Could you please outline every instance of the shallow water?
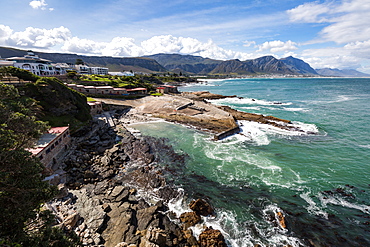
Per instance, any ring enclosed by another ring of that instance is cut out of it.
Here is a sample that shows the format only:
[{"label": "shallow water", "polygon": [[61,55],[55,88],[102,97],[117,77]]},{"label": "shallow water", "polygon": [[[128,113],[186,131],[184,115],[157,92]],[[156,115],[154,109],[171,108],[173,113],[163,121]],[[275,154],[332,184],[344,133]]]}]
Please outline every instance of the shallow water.
[{"label": "shallow water", "polygon": [[[370,153],[370,79],[358,79],[306,78],[304,79],[241,79],[209,82],[209,85],[198,85],[182,88],[182,91],[197,91],[206,90],[213,93],[243,97],[211,101],[214,104],[227,105],[239,110],[282,118],[291,120],[298,131],[286,131],[261,124],[244,121],[239,122],[244,132],[217,142],[213,141],[209,135],[181,126],[163,122],[135,125],[144,135],[167,138],[177,152],[189,154],[186,165],[176,179],[177,185],[185,190],[191,198],[206,197],[217,209],[217,218],[205,218],[207,224],[223,231],[230,246],[251,246],[258,244],[265,246],[281,246],[285,244],[296,246],[314,244],[318,246],[370,246],[370,171],[369,167]],[[287,229],[282,228],[277,222],[275,214],[279,210],[286,217]],[[185,201],[173,202],[179,211],[186,210]]]}]

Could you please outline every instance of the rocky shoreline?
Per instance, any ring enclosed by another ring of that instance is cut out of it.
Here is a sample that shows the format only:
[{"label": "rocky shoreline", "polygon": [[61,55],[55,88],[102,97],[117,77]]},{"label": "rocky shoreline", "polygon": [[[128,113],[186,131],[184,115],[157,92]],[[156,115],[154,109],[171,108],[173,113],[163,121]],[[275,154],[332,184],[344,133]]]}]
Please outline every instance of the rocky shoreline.
[{"label": "rocky shoreline", "polygon": [[234,98],[237,96],[224,96],[203,91],[201,92],[184,92],[180,94],[158,96],[148,96],[140,99],[134,100],[96,99],[114,107],[127,107],[132,109],[127,110],[137,118],[142,118],[144,122],[154,117],[155,118],[190,126],[194,128],[214,134],[214,139],[218,140],[237,133],[241,132],[237,120],[244,120],[256,122],[269,125],[286,130],[302,131],[291,125],[291,121],[270,116],[266,116],[259,114],[255,114],[238,111],[226,106],[217,106],[205,101],[212,99]]},{"label": "rocky shoreline", "polygon": [[[73,139],[73,145],[68,154],[59,163],[64,172],[64,176],[59,176],[50,182],[58,185],[59,195],[45,206],[56,215],[56,226],[71,234],[75,233],[81,240],[83,246],[133,246],[149,247],[162,246],[227,246],[225,240],[220,231],[204,227],[204,230],[197,241],[189,227],[202,223],[202,218],[214,214],[212,207],[205,200],[201,199],[194,201],[189,205],[190,211],[180,216],[176,216],[168,207],[168,202],[180,194],[165,178],[166,170],[159,165],[160,159],[154,149],[166,148],[166,156],[170,155],[174,162],[184,163],[183,156],[177,154],[169,147],[161,140],[156,141],[136,136],[127,129],[120,121],[122,110],[110,112],[113,117],[114,127],[109,126],[104,119],[95,119],[90,126],[79,131]],[[131,116],[131,122],[140,120]],[[128,120],[126,115],[123,122]]]},{"label": "rocky shoreline", "polygon": [[[76,234],[81,240],[82,246],[104,246],[108,247],[135,246],[145,247],[168,246],[227,246],[226,241],[219,230],[208,228],[203,224],[203,217],[214,216],[215,212],[210,204],[203,198],[196,198],[188,202],[188,210],[179,216],[169,210],[169,202],[184,195],[173,185],[177,175],[173,168],[178,167],[180,171],[185,166],[186,154],[177,154],[165,139],[142,136],[129,126],[133,123],[164,120],[183,124],[215,134],[219,139],[240,131],[236,120],[246,120],[269,124],[286,130],[290,121],[255,114],[243,113],[224,106],[217,107],[204,100],[230,97],[202,92],[200,93],[184,93],[180,96],[146,97],[139,100],[122,100],[103,99],[105,103],[110,105],[111,111],[94,118],[91,125],[78,131],[73,138],[72,146],[66,155],[59,160],[59,176],[52,176],[51,183],[58,185],[59,195],[45,206],[56,215],[56,226],[71,234]],[[196,240],[191,227],[196,226],[204,229]]]}]

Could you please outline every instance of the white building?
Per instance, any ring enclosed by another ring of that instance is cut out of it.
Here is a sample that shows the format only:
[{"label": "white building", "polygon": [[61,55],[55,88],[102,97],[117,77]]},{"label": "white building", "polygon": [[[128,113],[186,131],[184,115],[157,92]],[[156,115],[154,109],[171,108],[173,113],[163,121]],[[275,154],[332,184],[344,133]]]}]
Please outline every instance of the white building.
[{"label": "white building", "polygon": [[109,69],[104,67],[90,67],[86,65],[74,65],[75,70],[80,74],[84,74],[88,75],[92,74],[99,75],[108,75]]},{"label": "white building", "polygon": [[89,66],[85,65],[75,65],[74,67],[80,75],[81,74],[91,74],[91,68]]},{"label": "white building", "polygon": [[91,70],[91,74],[102,75],[108,75],[108,68],[100,67],[92,67],[90,68]]},{"label": "white building", "polygon": [[13,66],[22,69],[26,70],[36,75],[40,76],[59,75],[66,74],[66,70],[63,67],[59,66],[54,66],[52,65],[50,60],[48,60],[40,58],[31,51],[29,51],[26,53],[28,54],[23,57],[14,57],[8,58],[5,60],[14,62]]}]

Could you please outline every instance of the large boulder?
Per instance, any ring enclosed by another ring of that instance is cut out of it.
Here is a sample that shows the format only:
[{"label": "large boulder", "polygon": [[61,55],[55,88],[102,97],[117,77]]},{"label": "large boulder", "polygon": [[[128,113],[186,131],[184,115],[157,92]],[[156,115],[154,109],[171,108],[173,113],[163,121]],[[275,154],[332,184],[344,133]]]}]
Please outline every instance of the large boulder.
[{"label": "large boulder", "polygon": [[212,227],[207,228],[200,234],[199,239],[199,243],[201,247],[227,247],[224,237],[220,231],[212,229]]},{"label": "large boulder", "polygon": [[201,217],[195,212],[186,212],[182,214],[181,213],[180,220],[183,224],[184,222],[184,225],[185,229],[190,228],[188,227],[194,226],[201,221]]},{"label": "large boulder", "polygon": [[203,199],[198,199],[194,201],[194,199],[189,205],[190,209],[197,213],[199,215],[204,216],[213,215],[214,213],[214,211],[212,207],[208,202]]}]

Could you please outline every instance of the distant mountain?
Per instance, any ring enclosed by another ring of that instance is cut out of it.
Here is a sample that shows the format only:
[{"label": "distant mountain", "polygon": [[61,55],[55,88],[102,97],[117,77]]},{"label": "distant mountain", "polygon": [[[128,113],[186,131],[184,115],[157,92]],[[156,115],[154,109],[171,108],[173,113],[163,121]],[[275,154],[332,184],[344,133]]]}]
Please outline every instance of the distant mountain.
[{"label": "distant mountain", "polygon": [[157,55],[144,56],[155,60],[164,67],[168,70],[174,72],[179,72],[195,74],[209,74],[216,66],[222,62],[221,60],[216,60],[202,57],[198,56],[187,55],[173,54],[155,54]]},{"label": "distant mountain", "polygon": [[344,77],[370,77],[370,74],[366,74],[353,69],[342,69],[344,70],[336,69],[325,68],[323,69],[316,69],[317,73],[320,75],[325,76]]},{"label": "distant mountain", "polygon": [[266,56],[255,59],[243,61],[237,60],[222,61],[215,69],[211,71],[211,74],[235,74],[244,75],[267,74],[296,74],[291,70],[282,62],[272,56]]},{"label": "distant mountain", "polygon": [[194,74],[205,74],[244,75],[271,74],[311,75],[317,75],[316,71],[308,64],[298,58],[289,57],[278,60],[272,56],[266,56],[251,60],[241,61],[237,59],[224,61],[205,58],[198,56],[174,54],[157,54],[145,57],[154,59],[168,70],[174,72],[178,73],[178,72]]},{"label": "distant mountain", "polygon": [[299,74],[308,75],[318,75],[318,74],[315,69],[314,69],[307,63],[302,60],[290,56],[285,58],[280,59],[284,64],[288,66],[289,69]]},{"label": "distant mountain", "polygon": [[[136,72],[155,73],[160,72],[164,72],[168,71],[155,60],[149,58],[139,57],[135,58],[131,57],[123,57],[125,58],[102,56],[85,56],[74,54],[56,53],[52,53],[34,52],[40,57],[45,59],[50,60],[54,63],[69,63],[74,64],[76,61],[76,59],[81,59],[88,65],[94,67],[107,67],[111,71],[127,71],[132,70]],[[17,57],[23,57],[27,52],[24,50],[22,50],[11,48],[0,47],[0,55],[2,58]]]}]

